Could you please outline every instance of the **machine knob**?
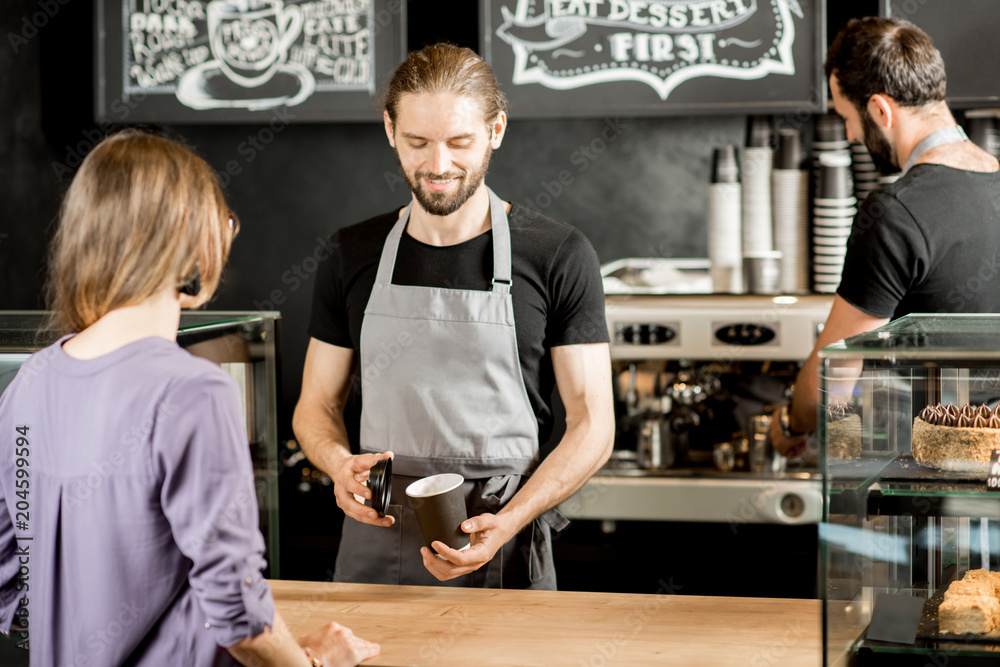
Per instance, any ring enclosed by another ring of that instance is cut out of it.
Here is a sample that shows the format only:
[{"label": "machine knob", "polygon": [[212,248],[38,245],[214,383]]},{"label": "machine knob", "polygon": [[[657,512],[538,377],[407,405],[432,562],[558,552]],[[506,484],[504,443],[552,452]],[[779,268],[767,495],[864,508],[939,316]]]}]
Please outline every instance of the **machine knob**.
[{"label": "machine knob", "polygon": [[805,503],[802,497],[794,493],[789,493],[782,497],[780,504],[781,511],[790,518],[795,519],[801,516],[805,510]]}]

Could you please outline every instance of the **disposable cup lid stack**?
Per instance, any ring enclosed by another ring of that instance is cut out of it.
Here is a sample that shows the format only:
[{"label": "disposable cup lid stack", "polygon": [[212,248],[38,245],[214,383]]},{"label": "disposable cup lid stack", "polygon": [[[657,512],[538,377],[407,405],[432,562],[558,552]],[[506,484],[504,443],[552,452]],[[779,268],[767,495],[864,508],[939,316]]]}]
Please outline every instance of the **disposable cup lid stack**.
[{"label": "disposable cup lid stack", "polygon": [[860,144],[851,145],[851,153],[853,162],[852,169],[855,185],[855,195],[860,203],[872,192],[882,186],[892,183],[900,177],[900,172],[885,174],[881,173],[874,163],[866,147]]},{"label": "disposable cup lid stack", "polygon": [[749,148],[761,148],[774,149],[774,136],[773,117],[766,115],[753,115],[748,118],[747,127],[746,146]]},{"label": "disposable cup lid stack", "polygon": [[835,291],[839,283],[846,252],[846,245],[857,208],[857,202],[851,180],[852,159],[849,151],[829,151],[820,153],[816,159],[817,167],[812,214],[812,282],[814,291],[828,293]]},{"label": "disposable cup lid stack", "polygon": [[708,249],[714,292],[742,292],[742,286],[742,194],[735,148],[732,144],[715,148],[713,154],[711,182],[708,198]]},{"label": "disposable cup lid stack", "polygon": [[836,156],[849,167],[850,163],[849,143],[847,139],[845,126],[843,120],[836,114],[824,114],[817,117],[816,121],[814,141],[812,145],[813,153],[812,165],[813,169],[813,180],[814,192],[816,191],[821,171],[821,162],[825,156]]},{"label": "disposable cup lid stack", "polygon": [[[805,169],[780,169],[776,158],[776,167],[772,173],[772,203],[774,240],[775,250],[782,251],[780,285],[782,291],[793,292],[808,291],[809,261],[808,204],[809,175]],[[785,164],[797,163],[797,161],[785,160]],[[786,136],[784,130],[781,136]]]},{"label": "disposable cup lid stack", "polygon": [[765,252],[773,250],[771,191],[771,175],[773,160],[773,150],[767,147],[746,147],[743,154],[742,187],[743,253]]},{"label": "disposable cup lid stack", "polygon": [[847,137],[846,132],[846,127],[842,118],[837,113],[828,113],[820,115],[816,119],[815,136],[815,142],[820,143],[844,143],[846,148]]},{"label": "disposable cup lid stack", "polygon": [[[854,183],[852,169],[852,160],[850,151],[845,148],[836,150],[826,150],[814,148],[812,164],[812,189],[815,197],[825,197],[829,198],[847,196],[854,196]],[[824,183],[823,174],[833,168],[837,168],[841,173],[841,181],[837,183],[838,189],[846,188],[846,192],[841,191],[822,194]]]},{"label": "disposable cup lid stack", "polygon": [[743,291],[742,248],[742,188],[739,182],[739,170],[736,160],[736,150],[734,146],[728,145],[715,149],[712,156],[712,182],[708,190],[708,258],[711,263],[712,289],[716,292],[730,292],[737,293]]},{"label": "disposable cup lid stack", "polygon": [[715,184],[710,187],[708,211],[708,242],[709,256],[713,263],[721,261],[739,261],[742,255],[741,230],[741,211],[740,190],[738,184]]}]

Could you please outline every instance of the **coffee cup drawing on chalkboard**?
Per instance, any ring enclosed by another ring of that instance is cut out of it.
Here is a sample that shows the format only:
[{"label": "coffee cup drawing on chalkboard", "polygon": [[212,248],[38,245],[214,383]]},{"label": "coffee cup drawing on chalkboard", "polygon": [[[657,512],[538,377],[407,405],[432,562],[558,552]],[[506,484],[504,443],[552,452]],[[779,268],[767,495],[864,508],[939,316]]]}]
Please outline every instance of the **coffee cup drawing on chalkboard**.
[{"label": "coffee cup drawing on chalkboard", "polygon": [[302,9],[293,5],[284,6],[283,0],[213,0],[207,4],[207,18],[209,47],[214,58],[186,72],[178,82],[177,97],[184,105],[197,109],[226,108],[243,108],[258,110],[298,104],[310,96],[315,89],[315,80],[307,68],[299,64],[286,62],[289,48],[299,35],[303,24]]}]

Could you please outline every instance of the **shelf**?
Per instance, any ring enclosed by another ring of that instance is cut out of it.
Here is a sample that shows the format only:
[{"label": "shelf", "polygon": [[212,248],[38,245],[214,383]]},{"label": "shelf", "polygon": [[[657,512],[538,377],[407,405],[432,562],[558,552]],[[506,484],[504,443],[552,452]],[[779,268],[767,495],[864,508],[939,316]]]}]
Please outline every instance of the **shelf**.
[{"label": "shelf", "polygon": [[[937,637],[937,605],[941,603],[943,591],[947,587],[947,583],[933,590],[926,586],[898,589],[897,594],[910,595],[927,600],[916,641],[913,646],[871,640],[864,636],[859,639],[855,647],[858,653],[858,665],[871,664],[886,665],[903,664],[928,665],[928,656],[946,656],[949,667],[956,665],[978,665],[995,664],[1000,653],[1000,645],[991,637],[975,637],[961,638]],[[948,582],[955,575],[953,570]]]},{"label": "shelf", "polygon": [[846,479],[837,477],[838,469],[831,467],[832,479],[829,490],[829,511],[830,515],[865,513],[866,517],[907,515],[933,517],[964,517],[1000,519],[1000,492],[988,491],[983,474],[934,470],[919,465],[908,455],[900,455],[892,459],[854,461],[854,477]]}]

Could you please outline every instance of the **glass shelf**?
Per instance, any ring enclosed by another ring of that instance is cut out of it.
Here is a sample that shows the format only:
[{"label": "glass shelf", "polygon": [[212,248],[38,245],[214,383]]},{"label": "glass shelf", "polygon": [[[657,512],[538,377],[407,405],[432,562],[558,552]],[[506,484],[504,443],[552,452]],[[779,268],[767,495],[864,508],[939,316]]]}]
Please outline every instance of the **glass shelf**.
[{"label": "glass shelf", "polygon": [[[934,432],[933,453],[920,461],[914,459],[914,427],[920,411],[927,405],[996,406],[1000,401],[1000,315],[928,315],[914,314],[820,350],[820,459],[824,485],[824,522],[820,525],[821,593],[824,603],[824,664],[939,664],[928,656],[945,656],[948,666],[1000,664],[1000,634],[974,641],[923,635],[913,647],[867,640],[876,592],[897,592],[929,598],[943,590],[954,571],[983,568],[1000,573],[1000,493],[986,489],[986,467],[973,462],[993,440],[989,433]],[[980,468],[972,472],[956,472],[931,466],[946,452],[945,467]],[[931,444],[918,441],[916,451],[920,455]]]},{"label": "glass shelf", "polygon": [[980,360],[1000,359],[1000,314],[909,314],[873,331],[858,335],[833,344],[823,349],[820,354],[820,358],[859,357],[868,359],[891,358],[942,360],[961,358]]},{"label": "glass shelf", "polygon": [[[929,656],[952,657],[959,657],[963,659],[986,658],[996,661],[1000,654],[1000,644],[992,637],[977,637],[972,635],[959,637],[937,636],[936,606],[942,599],[946,584],[933,589],[927,586],[917,586],[881,592],[890,592],[897,595],[907,595],[924,599],[925,606],[916,640],[913,645],[875,641],[862,636],[855,645],[855,649],[858,653],[858,665],[877,664],[879,656],[914,656],[923,659],[917,664],[956,664],[951,662],[935,662],[926,660]],[[875,597],[869,592],[867,597]]]}]

